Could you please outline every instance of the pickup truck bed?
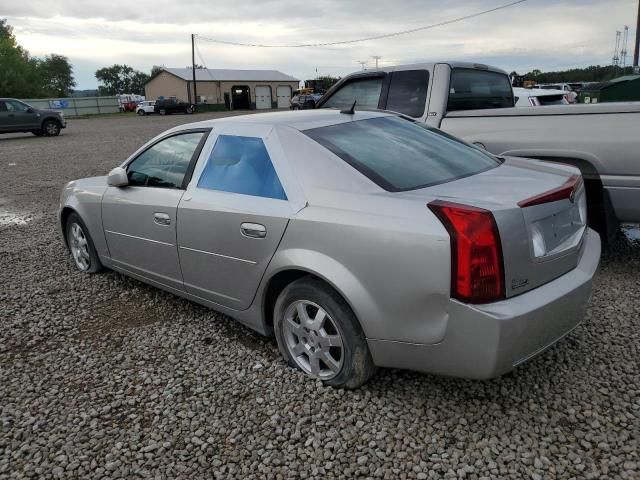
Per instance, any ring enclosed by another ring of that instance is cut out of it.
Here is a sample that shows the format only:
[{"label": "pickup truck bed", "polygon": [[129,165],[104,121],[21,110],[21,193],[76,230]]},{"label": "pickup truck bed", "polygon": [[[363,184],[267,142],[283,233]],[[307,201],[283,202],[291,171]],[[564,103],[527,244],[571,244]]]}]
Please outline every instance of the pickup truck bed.
[{"label": "pickup truck bed", "polygon": [[486,65],[462,62],[437,62],[407,65],[357,72],[343,78],[320,99],[316,108],[349,108],[356,100],[356,109],[388,109],[405,115],[419,122],[435,127],[496,154],[530,158],[578,166],[585,178],[590,224],[606,238],[611,236],[619,222],[640,222],[640,103],[623,103],[564,105],[537,107],[516,107],[510,80],[506,72]]},{"label": "pickup truck bed", "polygon": [[514,108],[448,112],[442,120],[440,128],[471,143],[479,144],[491,152],[502,155],[533,158],[571,164],[580,168],[586,180],[599,181],[608,195],[618,221],[636,222],[640,220],[640,103],[609,103],[596,105],[588,104],[548,106],[536,108]]}]

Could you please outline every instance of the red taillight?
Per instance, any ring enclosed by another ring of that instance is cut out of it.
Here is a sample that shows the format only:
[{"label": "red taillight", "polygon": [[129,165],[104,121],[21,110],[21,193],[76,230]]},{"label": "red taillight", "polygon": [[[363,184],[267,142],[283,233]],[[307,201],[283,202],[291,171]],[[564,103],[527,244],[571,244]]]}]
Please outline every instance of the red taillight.
[{"label": "red taillight", "polygon": [[579,175],[573,175],[561,186],[543,193],[518,202],[518,206],[522,208],[556,201],[566,199],[570,199],[574,192],[578,190],[582,183],[582,177]]},{"label": "red taillight", "polygon": [[487,303],[505,298],[503,260],[500,237],[493,214],[488,210],[456,203],[437,200],[427,205],[444,225],[450,235],[451,251],[451,296],[466,303]]}]

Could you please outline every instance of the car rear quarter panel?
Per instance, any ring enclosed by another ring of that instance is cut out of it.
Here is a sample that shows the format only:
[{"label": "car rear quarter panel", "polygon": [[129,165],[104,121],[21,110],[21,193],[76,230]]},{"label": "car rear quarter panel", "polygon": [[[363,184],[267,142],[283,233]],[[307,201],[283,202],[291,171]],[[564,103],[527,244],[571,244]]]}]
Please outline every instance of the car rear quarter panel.
[{"label": "car rear quarter panel", "polygon": [[360,323],[367,338],[403,341],[413,343],[436,343],[442,340],[446,330],[450,283],[450,251],[448,234],[423,204],[419,207],[408,202],[398,202],[397,208],[414,209],[416,215],[412,221],[411,215],[373,214],[338,208],[311,206],[303,210],[290,223],[279,248],[271,262],[266,279],[280,271],[291,268],[306,270],[327,281],[341,294],[350,305]]}]

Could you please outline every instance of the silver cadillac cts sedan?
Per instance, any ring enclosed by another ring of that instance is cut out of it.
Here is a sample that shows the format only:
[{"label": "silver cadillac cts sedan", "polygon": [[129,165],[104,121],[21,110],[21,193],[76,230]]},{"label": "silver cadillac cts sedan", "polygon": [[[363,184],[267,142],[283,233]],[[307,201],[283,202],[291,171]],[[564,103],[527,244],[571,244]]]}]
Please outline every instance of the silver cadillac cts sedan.
[{"label": "silver cadillac cts sedan", "polygon": [[58,221],[77,269],[91,274],[107,267],[229,315],[260,333],[275,336],[280,352],[290,365],[333,386],[353,388],[365,382],[379,365],[477,379],[495,377],[530,359],[566,335],[581,321],[600,256],[600,237],[586,225],[585,189],[578,170],[567,166],[524,159],[496,157],[439,131],[386,112],[315,110],[251,115],[200,122],[176,127],[152,139],[106,176],[72,181],[63,188]]}]

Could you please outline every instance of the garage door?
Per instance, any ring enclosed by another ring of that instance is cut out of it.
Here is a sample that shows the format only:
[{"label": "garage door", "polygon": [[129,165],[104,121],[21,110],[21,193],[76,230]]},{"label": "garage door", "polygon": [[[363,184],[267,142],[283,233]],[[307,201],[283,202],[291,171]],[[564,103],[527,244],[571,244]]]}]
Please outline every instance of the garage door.
[{"label": "garage door", "polygon": [[277,87],[277,108],[290,108],[291,90],[291,86],[282,85]]},{"label": "garage door", "polygon": [[271,109],[271,90],[269,86],[255,86],[256,104],[256,109]]}]

